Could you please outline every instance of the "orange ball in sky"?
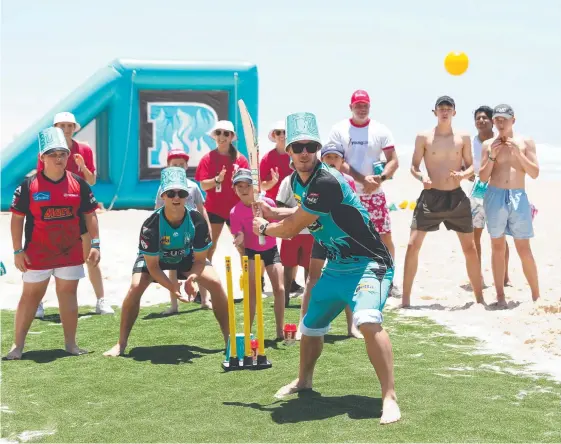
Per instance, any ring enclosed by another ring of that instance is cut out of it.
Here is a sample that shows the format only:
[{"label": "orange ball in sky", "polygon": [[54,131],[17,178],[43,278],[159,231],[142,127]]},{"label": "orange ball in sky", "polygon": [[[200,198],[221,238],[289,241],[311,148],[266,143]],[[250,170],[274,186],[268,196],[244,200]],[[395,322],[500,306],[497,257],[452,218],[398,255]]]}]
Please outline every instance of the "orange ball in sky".
[{"label": "orange ball in sky", "polygon": [[467,70],[469,65],[469,61],[468,57],[465,53],[461,52],[461,53],[450,52],[446,57],[444,61],[444,65],[447,72],[452,75],[458,76],[464,74]]}]

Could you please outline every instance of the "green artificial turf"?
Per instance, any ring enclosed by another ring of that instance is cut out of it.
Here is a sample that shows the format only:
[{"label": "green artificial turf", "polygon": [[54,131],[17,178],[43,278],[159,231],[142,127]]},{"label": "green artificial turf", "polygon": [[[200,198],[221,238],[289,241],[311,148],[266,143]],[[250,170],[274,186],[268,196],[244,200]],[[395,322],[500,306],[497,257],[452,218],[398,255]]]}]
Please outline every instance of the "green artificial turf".
[{"label": "green artificial turf", "polygon": [[[395,356],[396,387],[403,418],[399,424],[380,426],[381,405],[379,384],[366,354],[363,340],[347,339],[344,314],[334,323],[316,369],[315,390],[280,401],[273,398],[274,392],[297,376],[299,347],[266,340],[266,354],[274,366],[269,370],[224,373],[220,365],[223,358],[222,341],[212,312],[201,310],[195,304],[181,306],[183,313],[165,318],[159,315],[165,306],[143,308],[133,330],[125,358],[107,358],[101,355],[117,341],[120,316],[91,316],[90,308],[81,308],[78,332],[79,345],[92,353],[77,357],[68,356],[62,349],[63,337],[57,310],[47,309],[45,320],[34,320],[22,362],[2,362],[1,437],[17,441],[39,431],[33,442],[412,442],[561,442],[561,385],[545,378],[519,375],[523,368],[512,364],[507,357],[479,354],[476,341],[455,336],[447,330],[423,318],[404,318],[386,311],[385,325],[392,339]],[[2,311],[2,355],[6,354],[13,340],[13,312]],[[270,298],[264,301],[266,337],[274,338],[274,317]],[[299,309],[287,309],[287,322],[297,322]],[[240,319],[243,306],[239,304],[235,306]]]}]

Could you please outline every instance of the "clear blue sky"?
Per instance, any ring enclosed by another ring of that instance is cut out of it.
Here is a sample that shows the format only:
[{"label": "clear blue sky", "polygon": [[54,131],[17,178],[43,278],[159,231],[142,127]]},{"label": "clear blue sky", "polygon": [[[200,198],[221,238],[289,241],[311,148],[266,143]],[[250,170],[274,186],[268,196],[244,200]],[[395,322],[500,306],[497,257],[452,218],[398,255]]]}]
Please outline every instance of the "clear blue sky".
[{"label": "clear blue sky", "polygon": [[[348,116],[348,102],[353,89],[367,89],[372,99],[372,117],[387,124],[393,131],[398,144],[412,145],[416,132],[435,124],[431,112],[436,97],[445,94],[453,96],[457,104],[456,127],[472,131],[472,111],[481,104],[511,103],[517,115],[517,128],[537,141],[561,146],[559,123],[561,111],[561,2],[556,0],[511,1],[499,0],[396,0],[388,1],[284,0],[280,2],[209,0],[199,2],[191,0],[1,0],[1,147],[5,146],[17,132],[21,132],[99,69],[115,58],[246,61],[257,63],[260,76],[259,135],[265,135],[270,124],[291,112],[305,110],[316,113],[323,138],[335,122]],[[470,70],[462,77],[449,76],[443,69],[443,60],[448,51],[465,51],[470,57]]]}]

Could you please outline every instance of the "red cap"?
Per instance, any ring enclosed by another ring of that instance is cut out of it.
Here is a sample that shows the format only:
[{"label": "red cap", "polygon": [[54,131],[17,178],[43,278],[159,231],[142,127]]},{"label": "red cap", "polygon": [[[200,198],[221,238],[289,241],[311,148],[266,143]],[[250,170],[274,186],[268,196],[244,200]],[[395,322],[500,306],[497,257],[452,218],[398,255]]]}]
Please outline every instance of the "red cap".
[{"label": "red cap", "polygon": [[370,104],[370,100],[369,96],[367,92],[363,90],[356,90],[353,94],[351,98],[351,105],[352,105],[356,103],[366,103]]},{"label": "red cap", "polygon": [[180,149],[173,149],[168,152],[167,158],[167,162],[168,161],[174,158],[182,158],[186,160],[187,161],[189,160],[189,156],[184,150]]}]

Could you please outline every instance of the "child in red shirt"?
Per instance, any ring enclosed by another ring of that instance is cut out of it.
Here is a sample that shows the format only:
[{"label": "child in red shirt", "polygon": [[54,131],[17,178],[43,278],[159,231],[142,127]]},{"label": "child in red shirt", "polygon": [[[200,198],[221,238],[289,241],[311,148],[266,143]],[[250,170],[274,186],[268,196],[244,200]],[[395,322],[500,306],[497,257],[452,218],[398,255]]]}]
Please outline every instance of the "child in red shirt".
[{"label": "child in red shirt", "polygon": [[[276,339],[283,339],[284,313],[284,301],[283,268],[280,262],[280,257],[275,238],[265,236],[265,245],[260,245],[258,236],[254,234],[252,226],[254,217],[252,206],[254,199],[251,171],[247,169],[238,169],[233,178],[233,187],[240,200],[232,209],[230,213],[230,228],[234,239],[234,243],[242,255],[248,256],[249,261],[250,301],[250,317],[252,326],[254,320],[256,303],[255,288],[255,263],[254,258],[256,254],[260,255],[273,288],[274,298],[274,306],[276,325]],[[270,198],[263,197],[264,201],[271,206],[277,206]]]}]

